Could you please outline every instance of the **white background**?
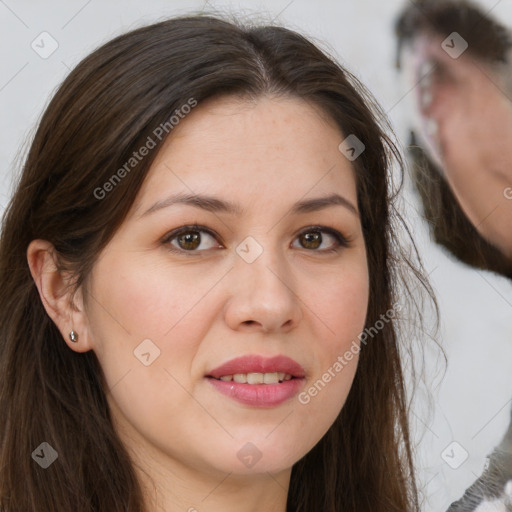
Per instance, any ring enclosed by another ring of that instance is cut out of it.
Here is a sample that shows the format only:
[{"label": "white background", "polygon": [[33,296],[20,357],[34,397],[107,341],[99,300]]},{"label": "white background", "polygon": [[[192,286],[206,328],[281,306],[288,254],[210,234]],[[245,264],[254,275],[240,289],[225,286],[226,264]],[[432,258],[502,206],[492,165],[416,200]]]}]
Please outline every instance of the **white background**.
[{"label": "white background", "polygon": [[[417,459],[425,511],[443,511],[481,473],[485,456],[500,439],[508,424],[512,402],[512,285],[503,278],[470,269],[456,262],[431,243],[424,222],[419,218],[417,201],[413,193],[406,189],[407,216],[414,228],[414,233],[441,307],[441,332],[439,338],[448,358],[446,373],[438,351],[430,341],[425,348],[425,371],[428,394],[421,387],[412,417],[418,442]],[[0,4],[1,62],[0,88],[1,122],[0,155],[0,206],[2,211],[8,201],[13,173],[20,165],[14,160],[28,139],[52,93],[73,66],[96,47],[122,32],[174,15],[204,9],[205,2],[150,0],[140,1],[54,0],[42,2],[23,0],[1,0]],[[395,53],[392,26],[397,12],[408,0],[333,0],[327,1],[279,0],[272,2],[209,2],[205,9],[259,16],[266,20],[273,20],[311,36],[336,56],[368,86],[388,114],[398,136],[404,141],[407,130],[406,117],[412,96],[398,78],[393,66]],[[43,59],[32,50],[31,43],[42,31],[48,31],[60,46],[49,58]],[[469,453],[468,459],[457,469],[453,469],[440,457],[443,450],[455,440]],[[498,18],[512,21],[512,0],[480,2]]]}]

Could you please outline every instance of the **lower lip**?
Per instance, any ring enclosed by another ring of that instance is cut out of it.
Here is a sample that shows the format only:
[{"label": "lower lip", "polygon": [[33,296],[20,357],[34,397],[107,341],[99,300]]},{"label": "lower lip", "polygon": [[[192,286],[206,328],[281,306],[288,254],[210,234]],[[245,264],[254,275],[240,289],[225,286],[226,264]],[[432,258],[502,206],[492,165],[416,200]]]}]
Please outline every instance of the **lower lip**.
[{"label": "lower lip", "polygon": [[296,378],[276,384],[253,384],[239,383],[232,381],[223,381],[212,378],[208,378],[212,385],[219,391],[225,395],[241,403],[257,407],[269,407],[276,406],[282,403],[296,395],[303,384],[304,378]]}]

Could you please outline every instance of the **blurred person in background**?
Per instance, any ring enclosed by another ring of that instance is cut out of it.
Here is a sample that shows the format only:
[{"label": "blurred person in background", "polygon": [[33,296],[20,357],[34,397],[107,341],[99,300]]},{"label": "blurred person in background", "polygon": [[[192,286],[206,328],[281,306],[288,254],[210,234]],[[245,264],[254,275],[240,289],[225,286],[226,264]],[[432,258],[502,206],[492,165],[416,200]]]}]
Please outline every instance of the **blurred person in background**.
[{"label": "blurred person in background", "polygon": [[[395,25],[398,40],[397,67],[402,69],[415,95],[416,110],[411,118],[411,138],[409,146],[414,182],[421,198],[425,218],[431,226],[434,239],[464,263],[512,278],[512,35],[509,29],[476,4],[461,0],[420,0],[406,5]],[[450,506],[449,512],[488,511],[503,512],[512,510],[512,421],[503,439],[490,455],[484,473],[469,488],[461,499]]]}]

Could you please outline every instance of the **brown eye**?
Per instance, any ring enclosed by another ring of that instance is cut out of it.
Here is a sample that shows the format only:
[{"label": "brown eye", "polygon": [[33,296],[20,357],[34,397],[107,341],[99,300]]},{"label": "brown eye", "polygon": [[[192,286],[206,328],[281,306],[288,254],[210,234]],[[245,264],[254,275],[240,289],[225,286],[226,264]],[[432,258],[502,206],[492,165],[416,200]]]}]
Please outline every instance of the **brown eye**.
[{"label": "brown eye", "polygon": [[201,240],[201,236],[199,232],[195,231],[191,231],[180,235],[176,238],[178,245],[183,249],[188,250],[192,250],[196,249],[200,244]]},{"label": "brown eye", "polygon": [[[337,251],[342,247],[349,247],[351,242],[341,233],[337,230],[332,228],[319,226],[315,226],[303,231],[296,237],[300,244],[297,248],[302,248],[321,253],[328,253]],[[327,243],[327,247],[321,247]]]},{"label": "brown eye", "polygon": [[322,236],[320,232],[310,232],[308,233],[304,233],[299,236],[302,244],[304,248],[311,249],[317,249],[321,245],[322,241]]},{"label": "brown eye", "polygon": [[172,252],[183,253],[198,253],[209,249],[222,247],[217,241],[215,235],[205,228],[203,228],[192,226],[184,226],[168,234],[163,242]]}]

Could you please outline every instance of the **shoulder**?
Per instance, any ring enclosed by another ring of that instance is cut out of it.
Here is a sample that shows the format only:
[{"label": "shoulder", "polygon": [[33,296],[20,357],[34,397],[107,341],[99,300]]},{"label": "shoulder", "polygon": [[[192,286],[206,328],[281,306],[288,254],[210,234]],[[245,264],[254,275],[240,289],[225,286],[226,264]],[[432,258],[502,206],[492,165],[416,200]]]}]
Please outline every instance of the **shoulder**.
[{"label": "shoulder", "polygon": [[480,478],[474,482],[472,486],[468,488],[463,497],[449,507],[448,512],[512,512],[512,452],[502,450],[502,444],[490,456],[488,466]]}]

